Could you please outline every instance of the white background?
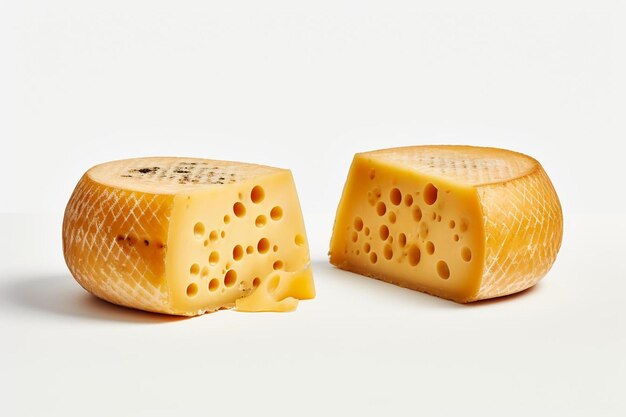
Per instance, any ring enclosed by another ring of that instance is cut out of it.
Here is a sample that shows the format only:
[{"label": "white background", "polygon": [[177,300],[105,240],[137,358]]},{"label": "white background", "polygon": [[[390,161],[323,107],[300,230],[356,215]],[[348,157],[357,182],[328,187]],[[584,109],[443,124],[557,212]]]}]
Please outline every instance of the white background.
[{"label": "white background", "polygon": [[[626,291],[623,144],[626,137],[626,7],[623,1],[300,1],[0,1],[0,187],[0,415],[166,415],[175,413],[264,415],[452,415],[626,415],[626,311],[623,300]],[[318,296],[291,314],[249,314],[222,312],[185,321],[113,307],[86,294],[70,277],[61,255],[60,226],[64,206],[78,178],[90,166],[107,160],[148,155],[180,155],[254,162],[293,169],[310,239]],[[554,269],[535,289],[502,300],[463,306],[333,269],[327,263],[326,253],[336,205],[354,152],[392,146],[451,143],[506,147],[530,154],[542,162],[561,197],[566,221],[564,244]]]}]

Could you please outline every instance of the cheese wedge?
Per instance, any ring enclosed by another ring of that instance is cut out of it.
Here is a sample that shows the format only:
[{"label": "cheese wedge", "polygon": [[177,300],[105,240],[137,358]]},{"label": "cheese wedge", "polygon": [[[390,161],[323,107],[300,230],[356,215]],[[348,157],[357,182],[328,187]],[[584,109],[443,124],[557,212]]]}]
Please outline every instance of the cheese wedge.
[{"label": "cheese wedge", "polygon": [[[93,167],[80,180],[67,205],[63,225],[63,246],[66,263],[75,279],[89,292],[112,303],[147,311],[188,316],[234,307],[238,300],[253,296],[238,309],[246,311],[289,311],[295,309],[298,299],[309,299],[315,296],[307,240],[301,211],[292,176],[289,170],[241,163],[189,158],[140,158],[107,163]],[[254,295],[262,289],[262,296]]]},{"label": "cheese wedge", "polygon": [[515,293],[535,285],[553,265],[562,241],[563,223],[560,202],[549,178],[537,161],[525,155],[500,149],[459,146],[417,146],[382,150],[357,154],[354,158],[337,212],[330,248],[330,262],[340,268],[463,303]]}]

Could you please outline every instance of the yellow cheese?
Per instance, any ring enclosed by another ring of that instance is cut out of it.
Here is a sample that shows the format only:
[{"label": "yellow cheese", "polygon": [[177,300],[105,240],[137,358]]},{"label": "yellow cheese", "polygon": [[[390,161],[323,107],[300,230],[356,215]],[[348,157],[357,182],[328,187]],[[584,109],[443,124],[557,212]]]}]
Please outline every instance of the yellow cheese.
[{"label": "yellow cheese", "polygon": [[256,290],[251,295],[236,300],[236,309],[240,311],[254,312],[271,311],[293,311],[297,306],[297,298],[309,298],[309,294],[314,294],[314,290],[311,270],[308,269],[300,272],[295,272],[277,271],[264,280]]},{"label": "yellow cheese", "polygon": [[[141,158],[107,163],[91,168],[80,180],[67,206],[63,224],[63,246],[66,263],[78,283],[97,297],[119,305],[155,312],[191,316],[235,306],[237,300],[252,296],[240,309],[256,311],[285,311],[295,309],[298,299],[309,299],[315,296],[308,246],[300,206],[290,171],[258,165],[189,158]],[[265,292],[266,297],[255,296],[257,288]],[[280,283],[265,282],[280,276]]]},{"label": "yellow cheese", "polygon": [[382,150],[358,154],[354,158],[338,209],[330,249],[330,263],[344,269],[459,302],[468,302],[511,294],[533,286],[546,274],[553,264],[562,241],[563,223],[560,202],[548,177],[539,163],[528,156],[501,149],[458,146],[417,146]]}]

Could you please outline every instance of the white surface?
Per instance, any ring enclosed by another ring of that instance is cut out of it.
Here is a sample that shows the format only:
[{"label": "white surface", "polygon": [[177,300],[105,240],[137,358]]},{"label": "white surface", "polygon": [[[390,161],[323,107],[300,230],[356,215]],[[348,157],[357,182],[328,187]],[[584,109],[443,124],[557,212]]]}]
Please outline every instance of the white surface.
[{"label": "white surface", "polygon": [[[0,1],[0,161],[2,165],[0,219],[0,415],[153,415],[177,410],[206,414],[399,414],[540,415],[626,415],[626,351],[624,239],[623,141],[626,136],[626,7],[622,1],[527,1],[512,7],[511,2],[319,1],[150,2]],[[188,320],[175,320],[114,307],[89,297],[71,278],[62,260],[59,228],[65,203],[81,173],[96,162],[143,155],[184,155],[256,162],[291,168],[297,182],[312,250],[318,299],[302,303],[295,314],[247,314],[224,312]],[[325,257],[336,206],[352,155],[361,150],[425,143],[462,143],[510,148],[536,156],[550,174],[562,200],[566,219],[564,244],[554,269],[536,289],[498,301],[462,306],[332,269]]]},{"label": "white surface", "polygon": [[[464,306],[331,268],[318,252],[314,264],[318,299],[301,303],[293,314],[250,314],[227,311],[190,319],[171,319],[112,306],[85,293],[66,271],[59,248],[57,222],[32,215],[2,215],[1,225],[11,238],[3,241],[2,283],[0,287],[0,333],[2,337],[0,387],[3,393],[2,408],[14,415],[84,415],[152,415],[156,412],[188,411],[199,414],[284,415],[407,415],[462,414],[477,415],[622,415],[626,407],[624,384],[626,373],[626,316],[623,303],[626,272],[623,265],[625,225],[621,218],[569,217],[568,237],[552,273],[535,288],[510,298]],[[26,244],[34,248],[35,258],[24,253]],[[312,232],[313,240],[322,235]]]}]

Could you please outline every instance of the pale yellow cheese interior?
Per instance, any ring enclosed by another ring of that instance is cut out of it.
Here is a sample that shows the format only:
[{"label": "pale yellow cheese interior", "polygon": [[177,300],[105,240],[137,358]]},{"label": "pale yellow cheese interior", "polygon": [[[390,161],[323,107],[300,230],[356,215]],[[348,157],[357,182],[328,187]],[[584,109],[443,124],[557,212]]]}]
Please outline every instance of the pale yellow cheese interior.
[{"label": "pale yellow cheese interior", "polygon": [[524,155],[500,149],[446,146],[426,146],[391,149],[357,154],[354,159],[337,213],[330,250],[331,262],[341,268],[457,301],[466,302],[514,293],[533,285],[546,274],[556,257],[562,238],[562,215],[558,198],[545,172],[535,160]]},{"label": "pale yellow cheese interior", "polygon": [[288,311],[294,309],[299,299],[313,298],[315,294],[312,278],[307,240],[300,208],[291,173],[286,170],[249,164],[186,158],[142,158],[108,163],[93,168],[81,179],[66,209],[63,234],[66,262],[77,281],[96,296],[124,306],[171,314],[193,315],[234,307],[237,300],[248,297],[266,289],[270,278],[280,277],[276,287],[292,289],[288,291],[265,291],[266,297],[255,296],[237,309],[255,311]]},{"label": "pale yellow cheese interior", "polygon": [[192,194],[180,194],[176,196],[170,224],[170,243],[175,250],[169,252],[166,258],[166,275],[174,277],[181,276],[187,279],[173,279],[170,286],[173,308],[184,311],[207,310],[233,306],[235,300],[249,294],[276,271],[302,271],[309,268],[309,255],[306,243],[302,218],[291,177],[288,171],[279,171],[259,178],[243,187],[223,187]]}]

